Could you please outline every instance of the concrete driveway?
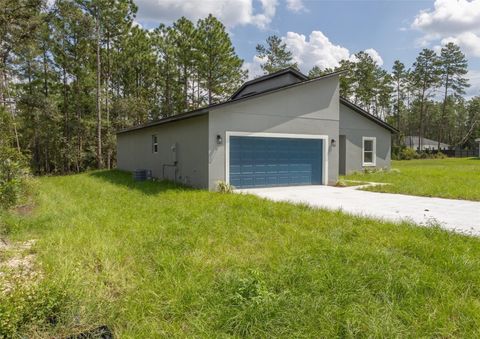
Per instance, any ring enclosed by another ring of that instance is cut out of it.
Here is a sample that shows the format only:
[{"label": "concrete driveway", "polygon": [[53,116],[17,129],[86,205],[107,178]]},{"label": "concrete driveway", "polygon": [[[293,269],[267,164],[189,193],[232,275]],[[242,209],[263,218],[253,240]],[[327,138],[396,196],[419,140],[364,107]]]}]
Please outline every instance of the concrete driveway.
[{"label": "concrete driveway", "polygon": [[438,225],[443,228],[457,232],[472,235],[480,235],[480,202],[412,196],[407,195],[369,192],[359,190],[354,187],[341,188],[326,186],[298,186],[292,187],[261,188],[236,190],[238,192],[248,193],[275,201],[286,201],[294,203],[305,203],[312,206],[334,210],[341,210],[351,214],[377,218],[392,221],[409,221],[425,226]]}]

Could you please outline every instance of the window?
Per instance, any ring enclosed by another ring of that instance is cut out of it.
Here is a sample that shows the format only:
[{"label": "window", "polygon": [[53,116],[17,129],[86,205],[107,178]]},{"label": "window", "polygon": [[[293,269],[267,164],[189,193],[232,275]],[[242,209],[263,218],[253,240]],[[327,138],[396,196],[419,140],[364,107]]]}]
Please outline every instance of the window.
[{"label": "window", "polygon": [[362,158],[362,166],[375,166],[376,164],[376,138],[374,137],[363,137]]},{"label": "window", "polygon": [[158,151],[158,142],[157,135],[152,135],[152,151],[153,153],[157,153]]}]

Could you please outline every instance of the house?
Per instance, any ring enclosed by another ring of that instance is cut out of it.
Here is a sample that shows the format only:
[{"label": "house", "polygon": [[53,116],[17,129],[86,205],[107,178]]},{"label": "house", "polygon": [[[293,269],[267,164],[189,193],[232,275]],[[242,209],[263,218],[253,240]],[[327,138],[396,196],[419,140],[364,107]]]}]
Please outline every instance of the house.
[{"label": "house", "polygon": [[[438,150],[440,144],[440,150],[447,150],[451,148],[451,146],[447,144],[443,143],[439,143],[438,141],[429,139],[427,138],[419,138],[419,136],[406,136],[404,139],[404,145],[408,148],[425,151],[426,150]],[[419,145],[419,141],[421,141],[421,148]]]},{"label": "house", "polygon": [[123,170],[147,169],[152,171],[154,177],[169,179],[199,188],[215,189],[218,181],[224,181],[238,188],[300,185],[335,184],[339,175],[367,168],[386,168],[390,167],[391,145],[391,135],[397,131],[393,127],[339,96],[339,71],[312,79],[291,68],[263,76],[245,83],[227,101],[117,132],[117,167]]}]

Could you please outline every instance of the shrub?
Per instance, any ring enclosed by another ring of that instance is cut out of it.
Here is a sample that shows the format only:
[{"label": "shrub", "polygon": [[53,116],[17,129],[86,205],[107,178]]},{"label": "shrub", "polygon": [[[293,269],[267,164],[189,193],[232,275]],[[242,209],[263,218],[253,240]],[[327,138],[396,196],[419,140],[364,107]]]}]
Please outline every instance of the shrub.
[{"label": "shrub", "polygon": [[22,154],[16,150],[2,145],[0,148],[0,208],[4,208],[6,209],[16,205],[21,197],[26,194],[28,177],[29,175],[25,159]]},{"label": "shrub", "polygon": [[235,187],[223,181],[219,181],[215,184],[217,184],[217,191],[221,193],[232,193]]},{"label": "shrub", "polygon": [[418,155],[416,151],[410,148],[404,148],[400,151],[399,156],[399,160],[408,160],[417,159],[418,157]]},{"label": "shrub", "polygon": [[336,183],[335,186],[338,187],[346,187],[348,186],[347,182],[343,179],[339,179]]},{"label": "shrub", "polygon": [[439,152],[433,155],[434,160],[435,159],[443,159],[447,158],[447,155],[443,154],[445,153]]},{"label": "shrub", "polygon": [[32,284],[17,287],[14,291],[7,293],[0,293],[0,297],[2,301],[0,304],[0,338],[12,338],[17,336],[19,332],[37,329],[41,329],[49,326],[53,326],[59,321],[66,303],[66,294],[64,289],[54,286],[50,286],[43,283],[37,284]]}]

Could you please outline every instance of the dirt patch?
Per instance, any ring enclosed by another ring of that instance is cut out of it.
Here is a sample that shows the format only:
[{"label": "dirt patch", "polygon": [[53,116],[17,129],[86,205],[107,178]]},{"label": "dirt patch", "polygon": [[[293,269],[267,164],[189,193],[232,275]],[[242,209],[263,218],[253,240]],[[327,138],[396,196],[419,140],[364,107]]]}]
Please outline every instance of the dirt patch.
[{"label": "dirt patch", "polygon": [[28,287],[38,283],[42,279],[42,275],[36,260],[36,254],[32,253],[35,240],[30,240],[25,242],[11,243],[4,239],[0,239],[0,295],[5,295],[10,293],[19,287]]},{"label": "dirt patch", "polygon": [[35,205],[32,203],[28,203],[30,204],[21,205],[14,208],[14,212],[19,215],[24,216],[28,216],[32,214],[35,208]]}]

